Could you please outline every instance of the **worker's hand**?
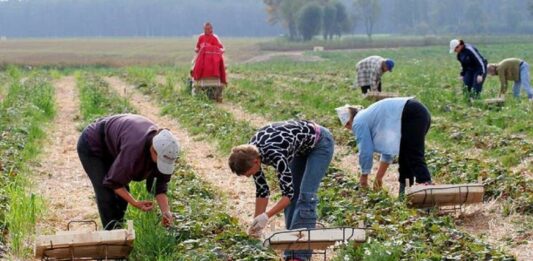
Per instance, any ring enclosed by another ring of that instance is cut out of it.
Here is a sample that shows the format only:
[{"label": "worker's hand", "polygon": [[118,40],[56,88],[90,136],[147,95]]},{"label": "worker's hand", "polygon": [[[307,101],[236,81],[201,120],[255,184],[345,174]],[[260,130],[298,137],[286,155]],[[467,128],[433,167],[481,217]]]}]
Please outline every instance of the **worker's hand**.
[{"label": "worker's hand", "polygon": [[172,213],[169,211],[162,213],[162,225],[165,227],[170,227],[173,223],[174,218],[173,217]]},{"label": "worker's hand", "polygon": [[478,75],[477,78],[477,83],[481,83],[483,80],[483,76],[482,75]]},{"label": "worker's hand", "polygon": [[373,189],[374,191],[378,191],[382,189],[382,185],[383,183],[382,179],[378,179],[376,178],[373,183]]},{"label": "worker's hand", "polygon": [[266,213],[263,213],[254,218],[254,219],[249,229],[248,230],[248,234],[255,237],[260,237],[262,233],[262,231],[266,226],[268,222],[269,217],[268,216]]},{"label": "worker's hand", "polygon": [[463,76],[459,76],[459,80],[462,82],[464,82],[464,77]]},{"label": "worker's hand", "polygon": [[368,188],[368,175],[361,175],[360,178],[360,187],[363,188]]},{"label": "worker's hand", "polygon": [[145,212],[149,211],[153,209],[153,202],[151,201],[136,201],[134,205],[134,207],[135,207]]}]

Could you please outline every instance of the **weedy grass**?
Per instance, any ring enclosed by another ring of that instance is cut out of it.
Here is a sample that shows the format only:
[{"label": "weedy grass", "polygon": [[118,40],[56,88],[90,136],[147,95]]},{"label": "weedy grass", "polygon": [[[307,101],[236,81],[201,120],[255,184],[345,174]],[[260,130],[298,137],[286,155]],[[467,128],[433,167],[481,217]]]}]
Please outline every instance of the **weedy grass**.
[{"label": "weedy grass", "polygon": [[[168,229],[163,228],[160,224],[161,218],[157,210],[145,213],[130,207],[125,218],[134,220],[136,235],[134,250],[129,257],[134,260],[238,260],[270,260],[275,259],[274,253],[263,248],[258,240],[254,240],[245,234],[239,226],[237,220],[224,212],[225,202],[219,194],[207,184],[199,180],[192,169],[180,160],[176,171],[169,185],[168,195],[172,210],[177,216],[173,227]],[[78,83],[81,88],[87,88],[81,92],[83,122],[112,113],[130,112],[134,111],[126,99],[120,97],[112,92],[106,82],[96,75],[78,75]],[[154,200],[154,195],[150,194],[142,183],[133,183],[130,188],[137,199]],[[84,106],[94,106],[97,108],[84,108]],[[100,110],[104,106],[107,110]]]},{"label": "weedy grass", "polygon": [[[7,251],[14,258],[28,258],[32,252],[28,243],[33,235],[36,221],[43,208],[42,199],[30,192],[32,186],[29,165],[39,152],[42,139],[46,136],[44,129],[46,125],[55,115],[54,91],[47,77],[41,72],[26,74],[15,67],[10,67],[6,70],[9,77],[7,93],[0,105],[0,169],[1,173],[0,180],[0,227],[3,236],[7,236],[8,247]],[[27,77],[25,81],[21,84],[21,77]],[[0,243],[0,257],[3,250]],[[0,242],[4,242],[4,238],[0,238]]]}]

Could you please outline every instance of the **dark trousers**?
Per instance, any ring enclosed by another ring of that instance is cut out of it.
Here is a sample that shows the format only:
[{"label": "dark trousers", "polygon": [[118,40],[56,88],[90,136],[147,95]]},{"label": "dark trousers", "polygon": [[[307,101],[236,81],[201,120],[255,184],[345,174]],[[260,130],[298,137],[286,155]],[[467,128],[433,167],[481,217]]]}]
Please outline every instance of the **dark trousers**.
[{"label": "dark trousers", "polygon": [[113,190],[104,186],[103,181],[105,176],[109,170],[113,160],[95,156],[91,152],[84,133],[83,132],[78,141],[77,148],[78,155],[85,171],[90,179],[94,189],[96,197],[96,201],[102,224],[105,230],[110,230],[120,228],[124,218],[128,203],[114,192]]},{"label": "dark trousers", "polygon": [[480,83],[477,82],[477,77],[478,75],[473,71],[465,71],[463,78],[464,85],[467,87],[467,91],[476,97],[479,97],[480,93],[482,90],[483,84],[486,77],[486,73],[483,77],[483,81]]},{"label": "dark trousers", "polygon": [[419,102],[411,99],[407,101],[402,114],[401,125],[401,136],[399,158],[399,181],[401,186],[405,187],[405,179],[409,178],[411,186],[414,182],[414,178],[416,177],[416,183],[422,183],[429,182],[432,180],[425,161],[425,137],[430,127],[431,118],[429,112],[426,107]]},{"label": "dark trousers", "polygon": [[[366,94],[371,88],[372,87],[368,85],[366,86],[361,86],[361,90],[363,94]],[[379,82],[377,87],[377,91],[380,92],[381,92],[381,82]]]}]

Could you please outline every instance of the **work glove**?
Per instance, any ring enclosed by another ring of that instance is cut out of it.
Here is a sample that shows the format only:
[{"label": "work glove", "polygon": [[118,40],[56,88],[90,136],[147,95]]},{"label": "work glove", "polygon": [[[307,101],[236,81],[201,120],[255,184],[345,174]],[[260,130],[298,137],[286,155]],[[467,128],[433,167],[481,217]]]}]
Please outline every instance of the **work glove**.
[{"label": "work glove", "polygon": [[464,81],[464,77],[463,76],[459,76],[459,79],[462,83]]},{"label": "work glove", "polygon": [[478,75],[477,78],[477,83],[481,83],[483,80],[483,76],[482,75]]},{"label": "work glove", "polygon": [[263,213],[254,218],[254,219],[249,229],[248,230],[248,234],[255,237],[260,237],[262,233],[262,231],[266,226],[268,222],[269,217],[268,216],[266,213]]}]

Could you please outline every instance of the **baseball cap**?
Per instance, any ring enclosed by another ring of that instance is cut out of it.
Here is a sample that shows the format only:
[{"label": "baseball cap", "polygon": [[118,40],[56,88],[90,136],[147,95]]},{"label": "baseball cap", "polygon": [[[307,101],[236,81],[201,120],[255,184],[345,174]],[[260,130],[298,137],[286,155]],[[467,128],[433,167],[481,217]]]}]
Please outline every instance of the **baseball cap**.
[{"label": "baseball cap", "polygon": [[158,134],[154,136],[152,144],[157,154],[157,165],[158,169],[161,173],[169,175],[173,173],[175,168],[174,164],[178,156],[179,152],[179,144],[177,140],[170,131],[165,129],[159,132]]},{"label": "baseball cap", "polygon": [[456,47],[460,44],[460,41],[457,39],[452,39],[450,42],[450,48],[449,53],[453,53],[454,52]]},{"label": "baseball cap", "polygon": [[394,61],[392,59],[388,58],[387,60],[386,58],[385,64],[386,64],[389,71],[390,71],[391,73],[394,66]]}]

